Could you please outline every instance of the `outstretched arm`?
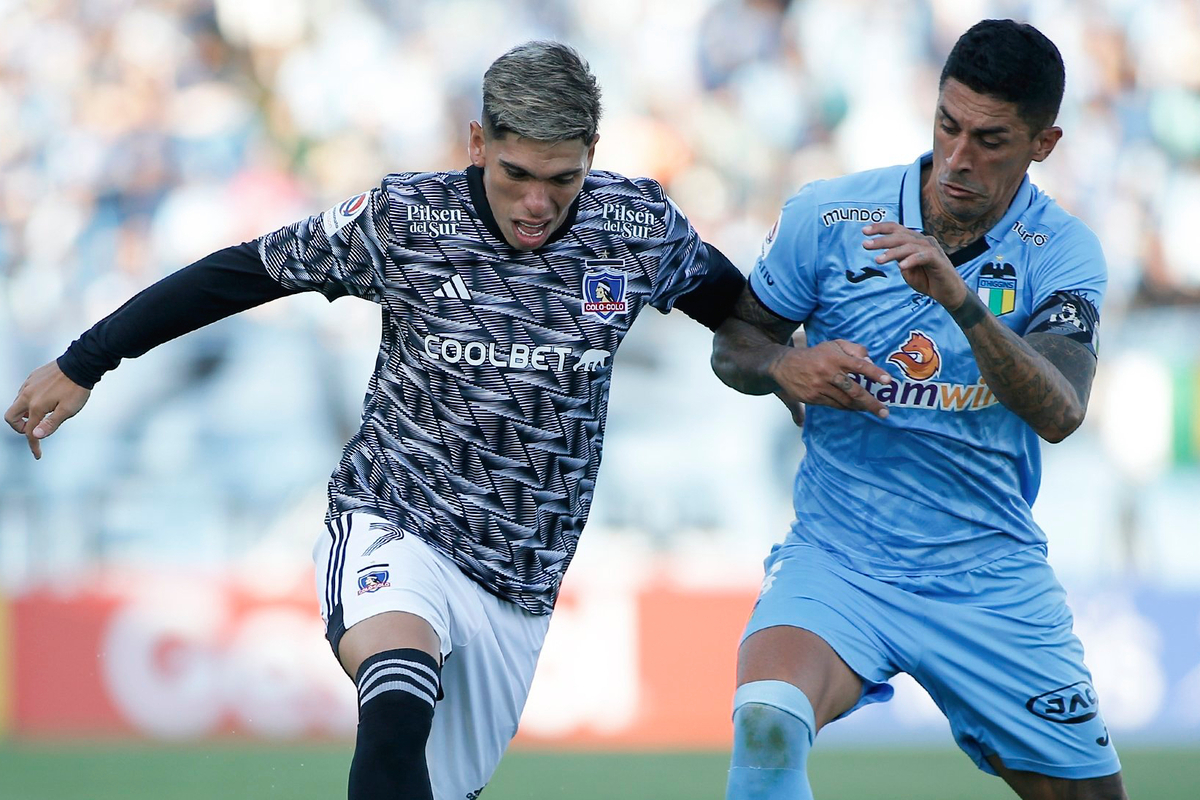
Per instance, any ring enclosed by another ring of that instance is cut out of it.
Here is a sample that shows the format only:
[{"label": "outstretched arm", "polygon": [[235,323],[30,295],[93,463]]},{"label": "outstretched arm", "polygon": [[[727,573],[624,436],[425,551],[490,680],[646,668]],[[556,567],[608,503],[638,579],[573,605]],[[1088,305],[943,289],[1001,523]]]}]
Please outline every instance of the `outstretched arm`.
[{"label": "outstretched arm", "polygon": [[812,347],[788,345],[789,339],[798,326],[796,322],[781,318],[762,305],[747,286],[739,298],[733,314],[716,332],[711,363],[715,373],[727,385],[746,394],[776,393],[795,413],[795,403],[814,403],[847,410],[865,410],[886,419],[888,408],[848,376],[862,375],[878,383],[891,382],[888,373],[870,362],[866,348],[859,344],[840,339],[824,342]]},{"label": "outstretched arm", "polygon": [[1095,355],[1081,342],[1057,333],[1033,332],[1022,338],[999,321],[970,290],[935,239],[891,222],[865,226],[864,234],[874,237],[863,244],[867,250],[884,250],[876,259],[877,264],[896,260],[905,280],[917,291],[933,298],[946,308],[967,337],[985,383],[1000,402],[1027,422],[1039,436],[1050,442],[1061,442],[1081,424],[1085,414],[1096,364]]},{"label": "outstretched arm", "polygon": [[160,344],[238,312],[299,291],[283,287],[266,272],[254,243],[246,243],[216,252],[147,288],[78,338],[60,358],[35,370],[27,379],[3,417],[16,432],[25,435],[34,458],[41,458],[41,440],[55,432],[62,423],[82,410],[95,383],[124,358],[137,357]]}]

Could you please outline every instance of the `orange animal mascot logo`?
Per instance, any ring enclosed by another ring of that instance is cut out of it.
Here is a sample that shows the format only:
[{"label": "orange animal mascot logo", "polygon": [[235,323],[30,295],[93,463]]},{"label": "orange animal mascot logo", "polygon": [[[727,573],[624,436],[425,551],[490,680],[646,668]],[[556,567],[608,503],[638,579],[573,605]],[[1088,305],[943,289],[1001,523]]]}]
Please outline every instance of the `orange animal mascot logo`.
[{"label": "orange animal mascot logo", "polygon": [[912,380],[923,381],[931,379],[940,372],[941,361],[937,346],[933,340],[920,331],[912,331],[907,342],[886,359],[899,366],[906,376]]}]

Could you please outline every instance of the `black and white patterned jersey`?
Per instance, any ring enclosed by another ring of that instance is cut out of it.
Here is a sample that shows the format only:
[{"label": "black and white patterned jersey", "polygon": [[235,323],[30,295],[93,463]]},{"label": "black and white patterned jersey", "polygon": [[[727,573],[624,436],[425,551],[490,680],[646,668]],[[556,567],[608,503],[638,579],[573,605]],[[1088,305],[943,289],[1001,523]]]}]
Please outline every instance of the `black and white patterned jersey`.
[{"label": "black and white patterned jersey", "polygon": [[705,244],[656,182],[601,172],[590,173],[564,225],[537,251],[520,251],[506,244],[486,202],[480,170],[390,175],[377,188],[260,239],[259,251],[268,273],[287,290],[316,290],[332,299],[349,293],[382,305],[382,341],[364,403],[361,428],[346,446],[329,485],[330,516],[361,510],[378,514],[432,545],[488,590],[536,614],[550,613],[589,511],[600,461],[611,371],[618,348],[631,323],[648,304],[665,313],[676,304],[713,308],[712,293],[719,291],[730,308],[742,280],[719,252]]}]

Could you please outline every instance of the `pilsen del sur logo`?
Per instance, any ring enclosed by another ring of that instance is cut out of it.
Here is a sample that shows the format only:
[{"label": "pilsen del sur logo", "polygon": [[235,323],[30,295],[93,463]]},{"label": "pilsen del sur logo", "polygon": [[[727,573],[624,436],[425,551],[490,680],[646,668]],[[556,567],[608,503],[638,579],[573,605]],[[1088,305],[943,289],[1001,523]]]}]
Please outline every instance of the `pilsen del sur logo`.
[{"label": "pilsen del sur logo", "polygon": [[982,410],[995,405],[999,402],[981,378],[975,384],[944,383],[933,380],[940,375],[942,368],[940,348],[932,337],[920,330],[911,330],[906,341],[887,356],[886,362],[897,366],[905,377],[883,385],[861,375],[851,377],[881,402],[891,407],[909,408],[956,412]]}]

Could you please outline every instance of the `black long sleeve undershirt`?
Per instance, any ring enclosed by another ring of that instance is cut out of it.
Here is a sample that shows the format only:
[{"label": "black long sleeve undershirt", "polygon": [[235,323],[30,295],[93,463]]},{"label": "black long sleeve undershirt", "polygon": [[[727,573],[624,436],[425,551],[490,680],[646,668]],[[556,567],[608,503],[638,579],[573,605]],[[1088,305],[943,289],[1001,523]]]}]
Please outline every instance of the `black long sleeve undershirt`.
[{"label": "black long sleeve undershirt", "polygon": [[721,251],[712,245],[704,243],[709,258],[708,269],[701,283],[676,301],[675,307],[714,332],[730,314],[746,282],[745,278]]},{"label": "black long sleeve undershirt", "polygon": [[[122,359],[137,357],[166,342],[234,314],[301,291],[284,288],[268,274],[259,256],[257,242],[250,242],[217,251],[146,288],[80,336],[56,362],[65,375],[80,386],[91,389],[105,373],[117,367]],[[675,307],[713,330],[729,315],[746,279],[717,248],[706,244],[711,265],[703,282],[678,300]]]},{"label": "black long sleeve undershirt", "polygon": [[63,373],[80,386],[91,389],[107,371],[114,369],[123,358],[134,358],[165,342],[237,313],[298,292],[284,288],[268,274],[260,258],[257,240],[217,251],[159,281],[136,295],[75,340],[57,362]]}]

